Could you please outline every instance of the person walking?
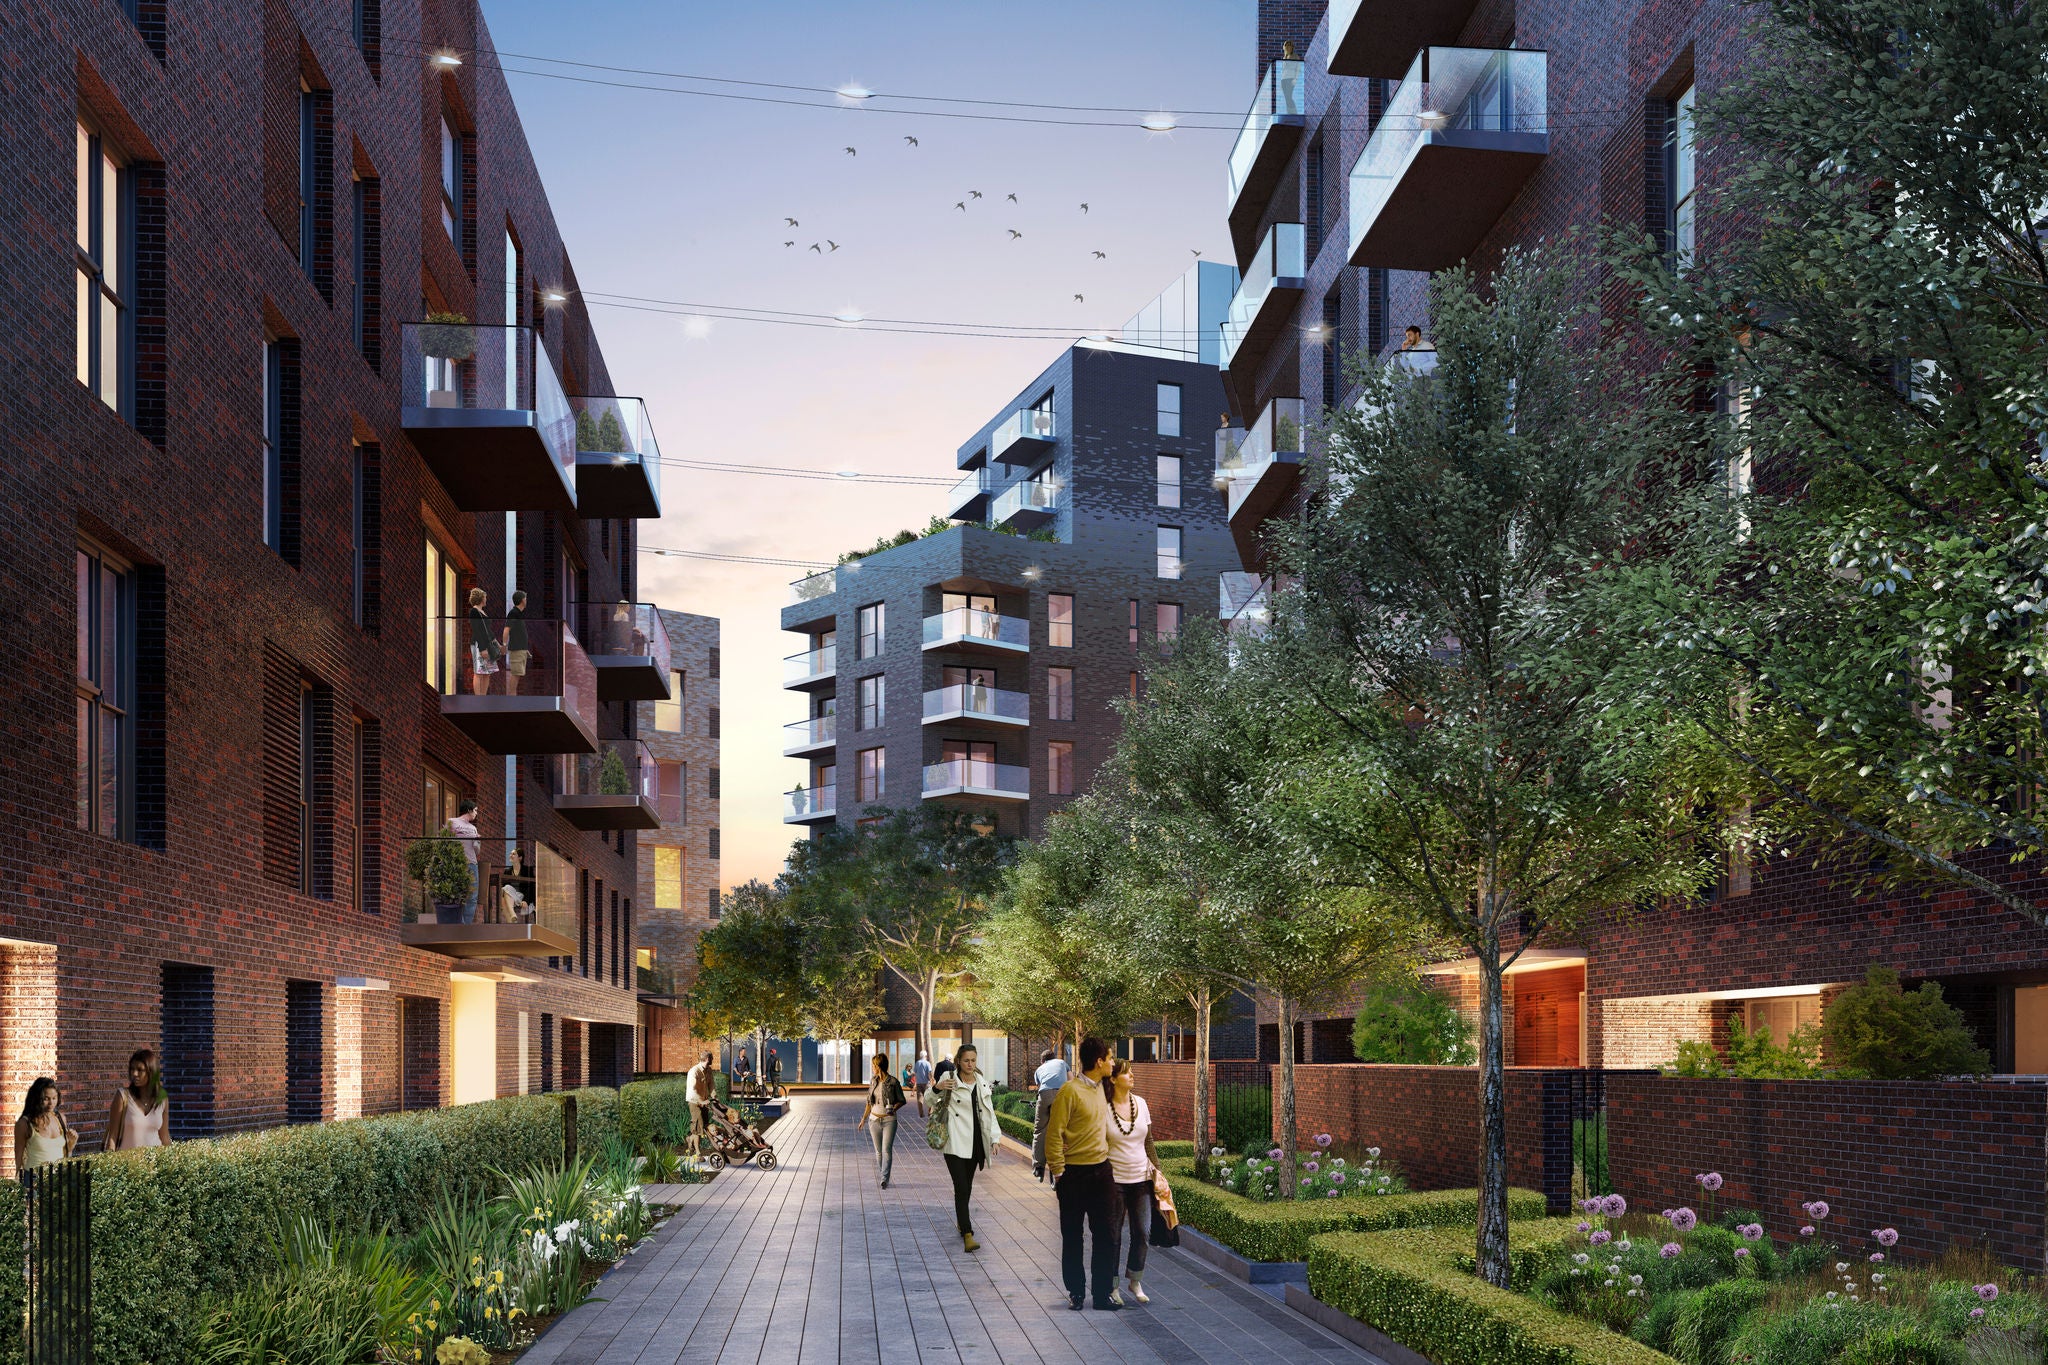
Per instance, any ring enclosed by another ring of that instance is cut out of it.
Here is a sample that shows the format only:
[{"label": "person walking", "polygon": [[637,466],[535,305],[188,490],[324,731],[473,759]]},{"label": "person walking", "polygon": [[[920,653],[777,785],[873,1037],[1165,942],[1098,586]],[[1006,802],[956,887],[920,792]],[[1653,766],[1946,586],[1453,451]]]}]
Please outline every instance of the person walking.
[{"label": "person walking", "polygon": [[913,1077],[920,1115],[926,1114],[925,1097],[933,1079],[933,1069],[929,1059],[929,1052],[921,1049],[912,1068]]},{"label": "person walking", "polygon": [[689,1107],[692,1147],[701,1147],[701,1139],[708,1127],[709,1107],[715,1100],[714,1057],[710,1051],[706,1051],[699,1062],[688,1071],[686,1082],[686,1102]]},{"label": "person walking", "polygon": [[468,595],[469,610],[468,617],[472,638],[470,643],[472,688],[475,695],[488,695],[491,675],[498,671],[497,657],[503,650],[502,644],[493,637],[489,619],[484,610],[488,594],[479,587],[471,589]]},{"label": "person walking", "polygon": [[1150,1301],[1142,1286],[1151,1229],[1154,1180],[1159,1172],[1158,1156],[1153,1143],[1152,1121],[1147,1102],[1134,1091],[1134,1072],[1127,1058],[1113,1061],[1108,1094],[1109,1125],[1108,1136],[1110,1165],[1117,1192],[1116,1219],[1128,1236],[1125,1288],[1130,1300],[1141,1305]]},{"label": "person walking", "polygon": [[1046,1175],[1045,1158],[1046,1136],[1052,1105],[1060,1088],[1069,1078],[1069,1067],[1056,1051],[1049,1049],[1042,1054],[1041,1063],[1033,1075],[1037,1090],[1032,1151],[1034,1177],[1043,1181]]},{"label": "person walking", "polygon": [[889,1188],[898,1122],[897,1113],[907,1102],[902,1086],[889,1071],[886,1057],[878,1053],[873,1059],[873,1070],[866,1103],[856,1127],[869,1131],[875,1148],[880,1188]]},{"label": "person walking", "polygon": [[15,1124],[14,1157],[17,1175],[69,1158],[75,1150],[78,1135],[63,1114],[61,1093],[52,1077],[39,1077],[29,1086],[21,1115]]},{"label": "person walking", "polygon": [[1100,1038],[1084,1038],[1079,1050],[1081,1074],[1060,1087],[1048,1121],[1045,1163],[1055,1182],[1061,1231],[1062,1273],[1072,1311],[1082,1310],[1091,1278],[1084,1270],[1083,1227],[1085,1221],[1092,1240],[1093,1307],[1110,1312],[1122,1307],[1115,1296],[1118,1235],[1114,1204],[1115,1190],[1109,1157],[1107,1100],[1103,1087],[1112,1063],[1108,1046]]},{"label": "person walking", "polygon": [[460,804],[458,815],[449,822],[449,828],[457,840],[466,861],[470,875],[470,883],[461,914],[461,922],[467,924],[476,922],[481,880],[480,873],[480,833],[476,824],[478,806],[474,799],[465,798]]},{"label": "person walking", "polygon": [[993,1104],[993,1083],[978,1070],[978,1052],[971,1043],[963,1045],[954,1056],[955,1073],[934,1082],[932,1124],[937,1125],[942,1139],[934,1144],[944,1153],[953,1185],[957,1226],[967,1252],[979,1249],[970,1218],[970,1201],[975,1171],[986,1166],[990,1157],[1000,1148],[1000,1134]]},{"label": "person walking", "polygon": [[103,1151],[168,1146],[168,1097],[160,1075],[155,1052],[144,1047],[133,1052],[128,1067],[128,1085],[117,1093],[110,1106]]},{"label": "person walking", "polygon": [[769,1098],[774,1098],[779,1094],[780,1080],[782,1065],[777,1048],[769,1047],[764,1069]]},{"label": "person walking", "polygon": [[514,592],[501,636],[501,648],[506,668],[506,695],[516,695],[520,681],[526,674],[531,656],[531,648],[525,611],[527,595],[522,589]]}]

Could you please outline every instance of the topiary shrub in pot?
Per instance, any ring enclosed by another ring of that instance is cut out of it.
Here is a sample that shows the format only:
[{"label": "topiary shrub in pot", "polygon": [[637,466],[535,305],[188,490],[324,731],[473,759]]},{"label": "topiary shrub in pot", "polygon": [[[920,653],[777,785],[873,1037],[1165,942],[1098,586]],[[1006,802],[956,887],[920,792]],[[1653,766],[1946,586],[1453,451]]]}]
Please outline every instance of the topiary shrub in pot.
[{"label": "topiary shrub in pot", "polygon": [[622,755],[615,749],[609,749],[605,753],[600,765],[598,780],[599,793],[608,796],[623,796],[632,794],[632,784]]},{"label": "topiary shrub in pot", "polygon": [[407,848],[405,862],[408,875],[422,886],[434,908],[436,921],[440,923],[457,923],[474,881],[468,861],[450,827],[444,824],[439,835],[416,838]]}]

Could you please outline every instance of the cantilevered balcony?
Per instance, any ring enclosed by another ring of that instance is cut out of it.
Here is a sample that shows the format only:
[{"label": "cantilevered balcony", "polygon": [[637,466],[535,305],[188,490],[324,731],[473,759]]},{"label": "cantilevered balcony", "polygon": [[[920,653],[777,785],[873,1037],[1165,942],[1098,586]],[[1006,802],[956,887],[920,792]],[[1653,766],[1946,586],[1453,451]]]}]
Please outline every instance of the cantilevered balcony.
[{"label": "cantilevered balcony", "polygon": [[1266,520],[1282,507],[1298,485],[1304,446],[1305,405],[1302,399],[1289,397],[1272,399],[1253,424],[1242,432],[1229,433],[1240,438],[1229,444],[1219,432],[1218,473],[1224,477],[1229,524],[1242,561],[1250,565],[1259,558],[1260,532]]},{"label": "cantilevered balcony", "polygon": [[1048,407],[1018,410],[998,426],[991,440],[989,451],[993,459],[1009,464],[1026,465],[1034,463],[1054,447],[1056,440],[1056,421],[1054,412]]},{"label": "cantilevered balcony", "polygon": [[1269,66],[1231,152],[1228,164],[1228,219],[1239,258],[1244,257],[1275,188],[1298,147],[1304,133],[1304,63],[1298,60],[1275,60]]},{"label": "cantilevered balcony", "polygon": [[999,654],[1026,654],[1030,647],[1030,628],[1028,619],[1003,616],[995,612],[964,607],[950,609],[924,618],[922,648],[927,651],[938,649]]},{"label": "cantilevered balcony", "polygon": [[405,323],[401,328],[402,427],[428,467],[461,511],[577,511],[575,417],[540,336],[532,328],[449,322]]},{"label": "cantilevered balcony", "polygon": [[570,396],[569,402],[575,414],[575,468],[578,511],[587,518],[657,519],[660,515],[660,452],[644,400],[627,397]]},{"label": "cantilevered balcony", "polygon": [[993,482],[992,471],[985,466],[971,470],[953,486],[946,499],[947,516],[954,520],[981,521],[987,513]]},{"label": "cantilevered balcony", "polygon": [[597,676],[600,701],[669,700],[672,648],[658,608],[650,603],[583,603],[577,637],[584,643]]},{"label": "cantilevered balcony", "polygon": [[1447,269],[1466,259],[1512,203],[1548,152],[1546,53],[1539,51],[1434,47],[1418,53],[1351,173],[1349,187],[1350,265],[1416,271]]},{"label": "cantilevered balcony", "polygon": [[1012,727],[1024,727],[1029,725],[1030,699],[1027,694],[995,688],[980,684],[955,684],[925,691],[923,698],[923,724],[970,722]]},{"label": "cantilevered balcony", "polygon": [[785,658],[785,689],[806,689],[836,680],[836,645],[824,645]]},{"label": "cantilevered balcony", "polygon": [[1006,802],[1028,802],[1030,793],[1030,773],[1028,768],[978,759],[961,758],[925,765],[922,771],[922,797],[927,800],[951,797],[963,797]]},{"label": "cantilevered balcony", "polygon": [[645,744],[632,740],[604,740],[598,753],[562,758],[558,777],[560,788],[552,797],[553,808],[571,825],[584,830],[656,829],[662,824],[657,767]]},{"label": "cantilevered balcony", "polygon": [[785,794],[783,823],[810,823],[830,820],[836,817],[836,784],[820,784],[808,789],[801,785]]},{"label": "cantilevered balcony", "polygon": [[829,752],[836,746],[836,715],[827,714],[785,725],[785,741],[782,753],[787,757],[806,757]]},{"label": "cantilevered balcony", "polygon": [[837,606],[836,597],[841,571],[838,566],[810,574],[791,583],[788,604],[783,611],[782,626],[788,630],[826,629],[836,615]]},{"label": "cantilevered balcony", "polygon": [[1051,478],[1034,478],[1018,481],[993,499],[989,518],[992,525],[998,527],[1006,526],[1028,531],[1050,524],[1058,516],[1059,484]]},{"label": "cantilevered balcony", "polygon": [[596,753],[599,689],[595,669],[570,626],[558,620],[474,617],[437,618],[429,627],[430,676],[442,678],[454,689],[441,695],[440,713],[487,752],[500,755]]},{"label": "cantilevered balcony", "polygon": [[1221,328],[1221,361],[1234,386],[1244,391],[1248,387],[1243,381],[1253,379],[1277,340],[1284,334],[1305,287],[1306,270],[1304,225],[1300,223],[1274,223],[1246,267]]},{"label": "cantilevered balcony", "polygon": [[574,956],[577,951],[575,868],[550,850],[537,850],[533,841],[484,838],[472,841],[437,837],[414,840],[408,847],[400,939],[405,945],[455,958]]},{"label": "cantilevered balcony", "polygon": [[1400,79],[1419,49],[1455,43],[1475,8],[1476,0],[1331,0],[1327,9],[1329,45],[1327,68],[1332,75]]}]

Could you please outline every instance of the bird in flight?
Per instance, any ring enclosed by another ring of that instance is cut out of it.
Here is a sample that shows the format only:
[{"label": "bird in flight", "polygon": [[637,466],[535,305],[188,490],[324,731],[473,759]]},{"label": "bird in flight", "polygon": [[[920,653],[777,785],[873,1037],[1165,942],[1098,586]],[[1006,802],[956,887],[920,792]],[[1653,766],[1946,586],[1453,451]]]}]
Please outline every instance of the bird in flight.
[{"label": "bird in flight", "polygon": [[967,207],[965,201],[957,201],[955,207],[957,209],[965,212]]},{"label": "bird in flight", "polygon": [[1090,207],[1088,203],[1084,202],[1079,205],[1081,212],[1087,213],[1090,211]]},{"label": "bird in flight", "polygon": [[1023,235],[1021,232],[1015,229],[1008,229],[1009,234],[1013,240],[1021,239]]},{"label": "bird in flight", "polygon": [[1075,302],[1080,303],[1084,302],[1084,295],[1076,293],[1073,297]]},{"label": "bird in flight", "polygon": [[1093,257],[1096,259],[1106,259],[1106,252],[1097,250],[1092,253]]},{"label": "bird in flight", "polygon": [[1191,249],[1194,256],[1198,258],[1202,255],[1201,251],[1197,249]]},{"label": "bird in flight", "polygon": [[787,226],[799,226],[799,221],[792,217],[786,217],[785,220]]},{"label": "bird in flight", "polygon": [[827,245],[832,252],[836,252],[841,247],[837,243],[827,239]]},{"label": "bird in flight", "polygon": [[970,198],[977,200],[983,198],[982,192],[978,191],[970,190],[969,193]]},{"label": "bird in flight", "polygon": [[1009,193],[1006,197],[1008,202],[1014,203],[1018,202],[1018,196],[1014,193]]},{"label": "bird in flight", "polygon": [[814,243],[808,248],[815,253],[823,254],[819,243]]},{"label": "bird in flight", "polygon": [[843,148],[846,154],[857,156],[857,149],[851,146]]},{"label": "bird in flight", "polygon": [[785,248],[793,247],[796,243],[792,240],[786,240],[784,243]]},{"label": "bird in flight", "polygon": [[919,141],[915,136],[905,135],[904,140],[907,145],[914,147],[919,146]]}]

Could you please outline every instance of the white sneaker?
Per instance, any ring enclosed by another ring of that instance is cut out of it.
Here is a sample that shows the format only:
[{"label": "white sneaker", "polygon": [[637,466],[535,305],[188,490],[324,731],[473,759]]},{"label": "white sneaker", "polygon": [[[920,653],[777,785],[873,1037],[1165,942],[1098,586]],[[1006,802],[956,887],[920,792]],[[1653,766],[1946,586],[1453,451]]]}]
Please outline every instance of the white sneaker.
[{"label": "white sneaker", "polygon": [[1131,1299],[1138,1304],[1149,1304],[1149,1298],[1143,1290],[1141,1280],[1137,1277],[1129,1277],[1127,1281]]},{"label": "white sneaker", "polygon": [[1108,1300],[1112,1303],[1120,1307],[1125,1303],[1120,1290],[1113,1288]]}]

